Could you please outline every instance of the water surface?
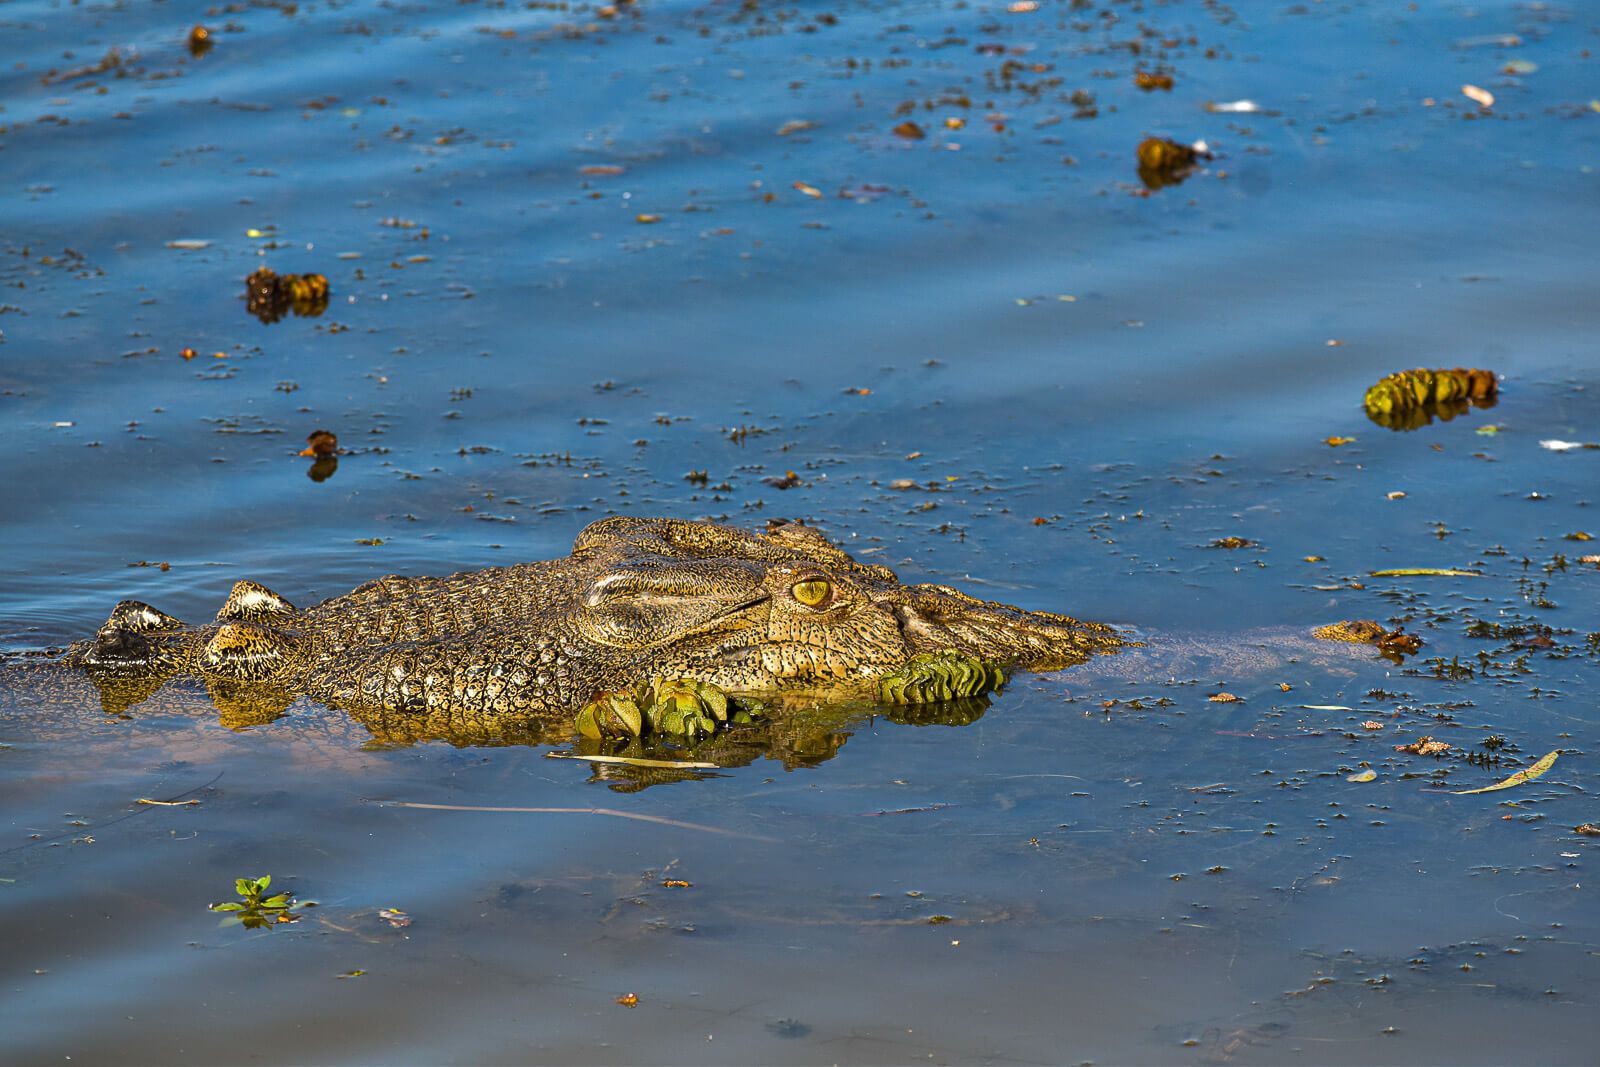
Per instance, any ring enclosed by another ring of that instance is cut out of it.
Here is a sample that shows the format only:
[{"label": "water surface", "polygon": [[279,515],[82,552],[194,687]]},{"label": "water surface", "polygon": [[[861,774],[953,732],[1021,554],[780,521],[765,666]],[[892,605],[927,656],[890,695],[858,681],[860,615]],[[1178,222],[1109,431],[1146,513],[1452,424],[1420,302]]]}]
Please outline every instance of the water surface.
[{"label": "water surface", "polygon": [[[249,727],[178,682],[122,717],[104,715],[81,684],[10,668],[0,701],[5,1057],[11,1061],[320,1062],[1591,1062],[1599,925],[1588,879],[1595,805],[1596,566],[1586,556],[1600,452],[1539,444],[1599,440],[1594,15],[1581,6],[1147,3],[575,4],[71,4],[15,0],[0,14],[0,443],[7,448],[0,642],[15,658],[89,635],[124,597],[205,619],[244,576],[308,604],[385,572],[435,573],[564,554],[584,523],[610,513],[817,522],[860,557],[996,599],[1126,624],[1187,653],[1018,680],[971,724],[915,726],[860,712],[832,724],[826,758],[763,759],[643,790],[624,772],[551,756],[573,746],[396,745],[313,703]],[[1406,434],[1368,423],[1359,402],[1368,384],[1406,366],[1487,366],[1503,376],[1501,402]],[[1426,648],[1400,666],[1370,654],[1236,654],[1334,619],[1363,616],[1420,633]],[[261,265],[330,279],[328,311],[264,325],[245,313],[244,277]],[[216,925],[235,878],[263,874],[318,906],[271,932]],[[1147,134],[1206,143],[1216,157],[1178,187],[1146,190],[1133,151]],[[318,427],[352,450],[322,482],[294,454]],[[1515,791],[1455,796],[1555,751],[1553,770]],[[1406,565],[1479,570],[1479,577],[1372,578]],[[1395,751],[1425,733],[1454,746],[1441,758]],[[1172,91],[1137,89],[1138,71],[1173,74]],[[184,39],[200,23],[216,44],[193,58]]]}]

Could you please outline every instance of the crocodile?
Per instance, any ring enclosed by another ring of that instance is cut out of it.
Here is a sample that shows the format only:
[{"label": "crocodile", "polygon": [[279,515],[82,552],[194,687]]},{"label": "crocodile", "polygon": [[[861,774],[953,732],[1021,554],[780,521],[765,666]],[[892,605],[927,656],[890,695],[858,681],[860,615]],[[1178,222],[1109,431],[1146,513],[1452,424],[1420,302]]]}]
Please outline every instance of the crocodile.
[{"label": "crocodile", "polygon": [[613,515],[584,527],[566,558],[431,577],[386,576],[302,610],[257,582],[239,581],[212,622],[191,625],[136,600],[122,601],[92,639],[71,646],[65,662],[90,673],[108,705],[130,706],[177,674],[201,678],[223,707],[262,702],[280,709],[299,694],[367,720],[416,718],[450,734],[479,734],[497,724],[564,717],[588,738],[635,737],[652,732],[694,740],[749,716],[763,697],[811,696],[904,705],[981,698],[1004,685],[1007,670],[1054,671],[1138,643],[1111,626],[979,599],[946,585],[903,583],[889,567],[857,561],[810,525],[779,520],[756,532],[709,522]]}]

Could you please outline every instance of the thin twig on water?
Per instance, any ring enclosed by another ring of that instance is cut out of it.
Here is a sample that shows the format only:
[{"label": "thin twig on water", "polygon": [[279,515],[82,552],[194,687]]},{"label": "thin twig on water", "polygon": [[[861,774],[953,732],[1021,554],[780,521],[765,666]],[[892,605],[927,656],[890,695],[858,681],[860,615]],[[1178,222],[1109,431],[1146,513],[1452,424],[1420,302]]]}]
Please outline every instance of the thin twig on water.
[{"label": "thin twig on water", "polygon": [[375,801],[381,807],[400,807],[429,810],[499,813],[550,813],[600,815],[648,822],[771,843],[777,843],[774,838],[716,827],[702,825],[662,817],[603,808],[554,807],[524,807],[457,805],[399,801]]}]

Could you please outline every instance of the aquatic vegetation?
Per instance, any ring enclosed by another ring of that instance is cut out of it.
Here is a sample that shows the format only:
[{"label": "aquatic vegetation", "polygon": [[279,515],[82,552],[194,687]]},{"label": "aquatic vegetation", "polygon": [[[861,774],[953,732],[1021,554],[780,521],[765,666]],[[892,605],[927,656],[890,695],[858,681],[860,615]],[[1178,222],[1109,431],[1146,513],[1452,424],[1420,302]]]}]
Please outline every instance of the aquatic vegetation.
[{"label": "aquatic vegetation", "polygon": [[240,878],[236,880],[235,889],[241,899],[210,904],[209,910],[229,913],[227,921],[235,921],[248,929],[261,929],[297,921],[301,917],[290,909],[294,906],[292,893],[282,892],[269,896],[265,895],[273,880],[269,874],[254,878]]},{"label": "aquatic vegetation", "polygon": [[1392,430],[1411,430],[1430,423],[1436,418],[1447,421],[1466,411],[1469,406],[1488,407],[1494,405],[1499,382],[1492,370],[1457,368],[1432,370],[1421,368],[1391,374],[1369,388],[1364,396],[1364,406],[1369,419]]},{"label": "aquatic vegetation", "polygon": [[316,317],[326,311],[329,301],[329,283],[324,275],[315,273],[279,275],[264,266],[251,273],[246,280],[247,310],[265,324],[278,322],[291,311],[297,316]]}]

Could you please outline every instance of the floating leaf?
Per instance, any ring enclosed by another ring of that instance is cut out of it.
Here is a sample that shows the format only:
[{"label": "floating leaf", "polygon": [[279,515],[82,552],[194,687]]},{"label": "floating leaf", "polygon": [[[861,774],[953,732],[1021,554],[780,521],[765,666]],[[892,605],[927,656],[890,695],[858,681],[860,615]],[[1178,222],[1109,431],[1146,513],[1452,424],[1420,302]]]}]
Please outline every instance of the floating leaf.
[{"label": "floating leaf", "polygon": [[639,999],[638,995],[634,993],[630,993],[615,998],[617,1004],[630,1008],[637,1006]]},{"label": "floating leaf", "polygon": [[1369,572],[1369,576],[1378,577],[1407,576],[1482,576],[1480,572],[1448,568],[1394,568]]},{"label": "floating leaf", "polygon": [[1455,795],[1465,795],[1481,793],[1509,788],[1537,779],[1547,772],[1558,758],[1559,750],[1548,753],[1532,766],[1517,772],[1504,780],[1489,786],[1469,790],[1455,791]]},{"label": "floating leaf", "polygon": [[1356,439],[1352,437],[1331,436],[1325,439],[1325,443],[1331,447],[1338,447],[1355,441]]},{"label": "floating leaf", "polygon": [[912,140],[921,139],[926,136],[925,131],[915,122],[908,120],[893,127],[892,132],[899,137]]},{"label": "floating leaf", "polygon": [[1358,773],[1347,776],[1346,781],[1354,783],[1363,783],[1376,780],[1377,776],[1376,772],[1369,768]]},{"label": "floating leaf", "polygon": [[804,195],[813,198],[819,199],[823,197],[822,192],[815,187],[803,182],[797,181],[793,183],[793,187]]},{"label": "floating leaf", "polygon": [[782,124],[776,132],[780,136],[786,136],[792,133],[814,128],[817,124],[815,122],[806,120],[791,120]]},{"label": "floating leaf", "polygon": [[1471,84],[1466,84],[1461,87],[1461,92],[1470,99],[1477,103],[1481,108],[1488,109],[1494,105],[1495,97],[1488,91]]}]

